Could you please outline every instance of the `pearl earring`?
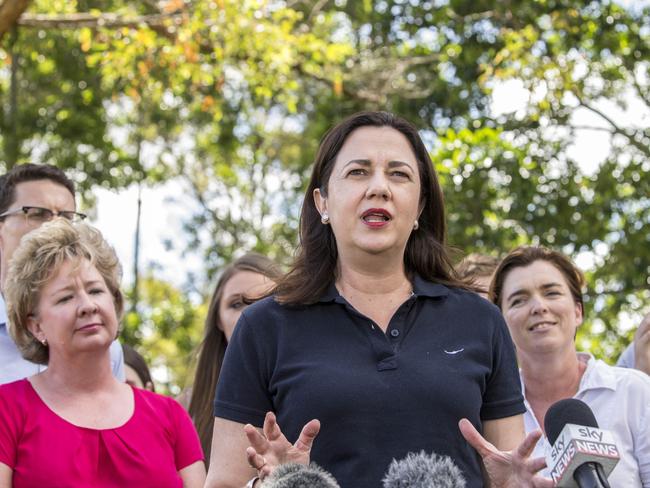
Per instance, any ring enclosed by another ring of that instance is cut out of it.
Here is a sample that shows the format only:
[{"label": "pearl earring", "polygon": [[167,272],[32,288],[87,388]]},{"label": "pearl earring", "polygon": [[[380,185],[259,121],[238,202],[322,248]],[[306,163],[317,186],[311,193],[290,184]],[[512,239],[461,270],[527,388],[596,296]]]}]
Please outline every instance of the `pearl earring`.
[{"label": "pearl earring", "polygon": [[328,224],[330,220],[328,215],[327,213],[323,213],[321,217],[321,223],[325,225],[327,225]]},{"label": "pearl earring", "polygon": [[418,220],[415,220],[413,227],[414,230],[417,230],[419,228],[419,224]]}]

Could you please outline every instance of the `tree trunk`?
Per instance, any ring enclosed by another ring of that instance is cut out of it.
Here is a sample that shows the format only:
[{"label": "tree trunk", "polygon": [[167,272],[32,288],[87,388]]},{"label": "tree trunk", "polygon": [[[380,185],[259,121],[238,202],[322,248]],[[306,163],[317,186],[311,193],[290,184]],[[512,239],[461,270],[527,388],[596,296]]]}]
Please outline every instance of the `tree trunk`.
[{"label": "tree trunk", "polygon": [[5,0],[0,5],[0,41],[1,41],[5,33],[10,30],[18,19],[28,7],[30,0]]}]

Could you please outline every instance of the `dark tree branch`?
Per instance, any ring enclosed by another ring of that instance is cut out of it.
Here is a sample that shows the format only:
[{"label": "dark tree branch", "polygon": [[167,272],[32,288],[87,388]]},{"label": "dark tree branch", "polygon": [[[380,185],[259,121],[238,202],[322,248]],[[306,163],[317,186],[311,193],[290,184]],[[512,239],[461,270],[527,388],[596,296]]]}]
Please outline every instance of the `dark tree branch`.
[{"label": "dark tree branch", "polygon": [[636,77],[636,73],[632,73],[632,76],[631,76],[635,90],[639,97],[644,101],[646,105],[650,107],[650,91],[643,88]]},{"label": "dark tree branch", "polygon": [[9,94],[9,135],[7,143],[7,170],[14,166],[18,160],[20,143],[18,137],[18,69],[19,62],[18,59],[18,53],[15,47],[16,42],[18,38],[18,31],[15,25],[12,29],[12,33],[9,46],[9,53],[11,57],[10,85]]},{"label": "dark tree branch", "polygon": [[144,3],[150,7],[157,13],[162,13],[161,10],[160,6],[157,0],[143,0],[143,4]]},{"label": "dark tree branch", "polygon": [[635,136],[638,132],[624,129],[618,125],[606,114],[600,110],[585,102],[578,95],[574,94],[578,99],[580,107],[581,106],[597,115],[607,122],[612,128],[614,133],[624,137],[636,148],[643,154],[650,154],[650,149],[647,145],[640,143]]},{"label": "dark tree branch", "polygon": [[27,8],[31,0],[5,0],[0,5],[0,41],[1,41],[5,33],[11,29]]},{"label": "dark tree branch", "polygon": [[586,130],[604,132],[613,135],[616,133],[614,130],[604,127],[595,126],[581,125],[572,125],[569,127],[573,130]]},{"label": "dark tree branch", "polygon": [[307,23],[308,22],[317,15],[328,2],[328,0],[318,0],[314,6],[311,10],[307,19]]},{"label": "dark tree branch", "polygon": [[578,99],[580,107],[581,106],[597,115],[607,122],[614,130],[617,133],[624,134],[623,129],[618,126],[609,116],[602,111],[585,102],[582,98],[575,94]]},{"label": "dark tree branch", "polygon": [[151,27],[165,27],[170,20],[180,21],[182,12],[177,11],[170,13],[157,14],[129,17],[107,13],[97,15],[86,13],[63,14],[59,15],[29,14],[23,15],[18,21],[18,25],[28,28],[51,29],[77,29],[86,27],[91,29],[104,28],[129,27],[138,27],[144,25]]}]

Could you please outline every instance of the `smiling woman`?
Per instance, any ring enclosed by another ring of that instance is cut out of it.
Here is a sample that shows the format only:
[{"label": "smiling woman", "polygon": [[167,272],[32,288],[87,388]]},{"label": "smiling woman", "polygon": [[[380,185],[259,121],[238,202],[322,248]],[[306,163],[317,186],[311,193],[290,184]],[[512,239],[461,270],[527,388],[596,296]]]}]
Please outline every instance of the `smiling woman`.
[{"label": "smiling woman", "polygon": [[[490,291],[490,299],[501,308],[517,348],[521,379],[525,393],[527,411],[524,416],[526,431],[532,431],[542,427],[549,407],[559,400],[572,397],[582,400],[592,409],[600,428],[611,431],[615,434],[621,459],[609,478],[612,487],[650,487],[650,431],[648,419],[650,412],[650,379],[644,374],[637,371],[611,367],[587,354],[576,351],[575,334],[583,319],[583,306],[582,289],[585,283],[581,271],[562,253],[543,247],[522,247],[512,251],[504,258],[495,272]],[[542,456],[550,446],[546,438],[542,438],[535,447],[534,454]]]},{"label": "smiling woman", "polygon": [[47,486],[95,486],[118,487],[126,486],[201,487],[205,474],[199,442],[188,416],[176,401],[118,382],[111,373],[109,348],[117,335],[123,300],[119,287],[120,267],[114,252],[98,231],[84,224],[77,225],[58,217],[26,235],[12,257],[5,286],[11,335],[25,359],[47,365],[46,370],[29,378],[0,386],[0,480],[0,487]]}]

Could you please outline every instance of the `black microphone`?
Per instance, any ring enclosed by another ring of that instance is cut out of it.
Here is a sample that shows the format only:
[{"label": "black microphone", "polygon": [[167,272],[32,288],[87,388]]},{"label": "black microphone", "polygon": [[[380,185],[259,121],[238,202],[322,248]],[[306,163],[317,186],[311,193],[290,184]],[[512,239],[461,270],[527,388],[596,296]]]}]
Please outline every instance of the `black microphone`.
[{"label": "black microphone", "polygon": [[612,432],[599,429],[593,412],[587,404],[577,399],[570,398],[561,400],[552,405],[547,412],[544,421],[545,432],[552,448],[546,457],[546,462],[551,471],[551,477],[558,488],[610,488],[607,478],[616,465],[620,457]]},{"label": "black microphone", "polygon": [[422,450],[419,454],[411,453],[401,460],[393,460],[383,480],[383,488],[465,488],[466,482],[461,471],[449,457],[426,453]]},{"label": "black microphone", "polygon": [[340,488],[339,484],[335,480],[332,475],[313,463],[308,466],[295,463],[289,463],[278,466],[261,484],[261,488]]}]

